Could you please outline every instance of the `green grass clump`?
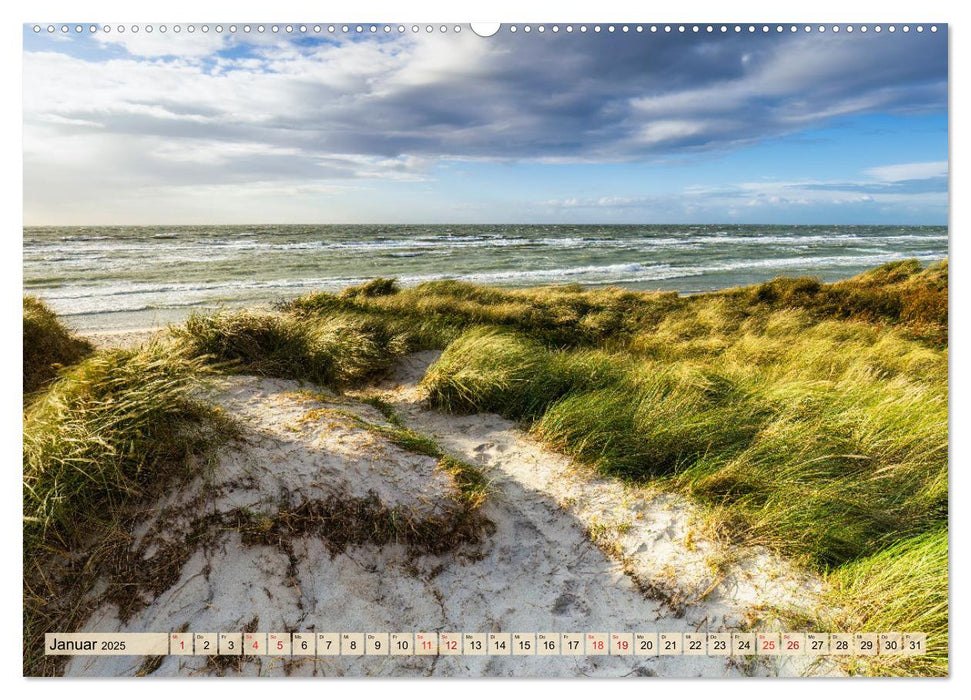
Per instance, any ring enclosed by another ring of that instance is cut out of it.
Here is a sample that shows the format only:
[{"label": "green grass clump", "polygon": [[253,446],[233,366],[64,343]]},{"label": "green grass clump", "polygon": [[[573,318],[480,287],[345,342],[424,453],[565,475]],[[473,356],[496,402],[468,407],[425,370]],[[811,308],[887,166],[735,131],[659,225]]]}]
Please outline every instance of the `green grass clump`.
[{"label": "green grass clump", "polygon": [[192,357],[207,357],[236,371],[308,381],[330,387],[353,385],[378,376],[389,369],[400,356],[410,348],[408,338],[380,320],[348,315],[335,315],[318,318],[306,318],[286,313],[259,313],[244,311],[211,315],[193,315],[182,325],[171,330],[185,353]]},{"label": "green grass clump", "polygon": [[946,676],[948,672],[948,530],[944,527],[913,537],[840,569],[831,577],[836,586],[836,601],[844,611],[838,625],[843,631],[884,632],[923,632],[927,634],[927,654],[920,656],[871,658],[857,670],[868,675],[887,675]]},{"label": "green grass clump", "polygon": [[761,411],[752,441],[733,450],[713,451],[678,474],[675,485],[699,499],[730,510],[747,528],[747,535],[824,568],[866,556],[897,540],[927,531],[947,522],[948,423],[947,355],[886,330],[878,331],[850,322],[828,322],[766,339],[760,345],[746,334],[717,360],[732,366],[750,390],[750,403]]},{"label": "green grass clump", "polygon": [[183,358],[163,345],[152,344],[139,351],[115,350],[99,352],[64,374],[62,379],[28,408],[24,416],[23,472],[25,552],[29,554],[55,541],[65,548],[77,543],[79,534],[89,531],[91,523],[126,500],[140,496],[144,486],[154,483],[162,471],[185,462],[189,455],[198,453],[212,443],[215,435],[211,412],[190,398],[203,370],[202,361]]},{"label": "green grass clump", "polygon": [[340,298],[371,297],[378,297],[396,294],[399,290],[396,280],[391,278],[376,278],[360,285],[348,287],[341,291]]},{"label": "green grass clump", "polygon": [[712,453],[727,453],[741,449],[751,440],[759,425],[759,410],[729,377],[695,372],[696,376],[673,377],[653,368],[647,376],[619,383],[608,389],[571,395],[552,405],[533,428],[535,433],[566,453],[597,466],[602,473],[638,481],[676,472]]},{"label": "green grass clump", "polygon": [[45,632],[75,632],[91,610],[90,587],[99,577],[121,565],[119,552],[129,546],[131,536],[127,521],[135,507],[154,496],[172,479],[190,475],[191,465],[203,465],[215,455],[215,448],[233,433],[233,424],[217,410],[192,398],[204,379],[205,364],[200,359],[188,359],[166,346],[154,343],[137,350],[102,350],[62,373],[61,377],[25,409],[23,431],[24,675],[50,675],[58,672],[58,657],[44,657],[42,647]]},{"label": "green grass clump", "polygon": [[55,314],[41,301],[29,296],[23,296],[23,389],[25,396],[37,391],[54,379],[61,368],[77,362],[92,352],[92,346],[88,342],[73,335],[59,322]]},{"label": "green grass clump", "polygon": [[553,403],[572,392],[590,390],[609,385],[624,373],[623,363],[600,351],[567,352],[550,350],[540,343],[518,334],[489,328],[477,328],[467,332],[450,344],[439,360],[428,372],[424,381],[433,403],[447,410],[476,411],[491,411],[513,419],[528,419],[538,417]]}]

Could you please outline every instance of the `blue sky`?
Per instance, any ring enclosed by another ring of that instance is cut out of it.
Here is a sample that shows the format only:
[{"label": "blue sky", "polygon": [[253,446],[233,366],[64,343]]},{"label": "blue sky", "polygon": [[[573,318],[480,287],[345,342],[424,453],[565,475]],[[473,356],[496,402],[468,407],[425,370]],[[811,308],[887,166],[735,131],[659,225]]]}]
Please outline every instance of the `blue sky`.
[{"label": "blue sky", "polygon": [[386,33],[331,36],[197,32],[34,33],[29,25],[24,32],[24,215],[26,225],[248,223],[847,223],[946,224],[947,220],[947,32],[708,34],[511,33],[507,27],[488,39],[465,33]]}]

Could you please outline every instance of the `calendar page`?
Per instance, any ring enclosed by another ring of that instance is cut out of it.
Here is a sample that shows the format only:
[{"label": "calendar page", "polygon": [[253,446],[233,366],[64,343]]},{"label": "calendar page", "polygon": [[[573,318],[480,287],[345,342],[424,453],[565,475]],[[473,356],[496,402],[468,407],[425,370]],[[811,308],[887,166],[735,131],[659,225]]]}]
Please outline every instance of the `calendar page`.
[{"label": "calendar page", "polygon": [[754,677],[947,676],[948,626],[948,24],[942,23],[360,22],[245,22],[228,15],[222,22],[29,22],[23,26],[23,674],[68,677]]}]

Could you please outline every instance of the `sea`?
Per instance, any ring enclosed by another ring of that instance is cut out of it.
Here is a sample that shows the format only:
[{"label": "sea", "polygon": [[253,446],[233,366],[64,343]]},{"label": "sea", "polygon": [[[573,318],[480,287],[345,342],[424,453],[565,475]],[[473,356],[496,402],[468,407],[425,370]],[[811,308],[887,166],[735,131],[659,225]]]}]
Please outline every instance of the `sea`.
[{"label": "sea", "polygon": [[403,287],[440,279],[458,279],[488,285],[515,287],[575,283],[593,288],[610,285],[639,290],[676,290],[686,294],[757,283],[779,276],[810,276],[833,282],[890,261],[914,257],[928,264],[948,256],[948,228],[937,226],[565,225],[239,225],[213,226],[25,227],[23,245],[24,292],[41,298],[78,331],[147,328],[179,321],[191,312],[272,303],[317,290],[335,291],[377,277],[394,277]]}]

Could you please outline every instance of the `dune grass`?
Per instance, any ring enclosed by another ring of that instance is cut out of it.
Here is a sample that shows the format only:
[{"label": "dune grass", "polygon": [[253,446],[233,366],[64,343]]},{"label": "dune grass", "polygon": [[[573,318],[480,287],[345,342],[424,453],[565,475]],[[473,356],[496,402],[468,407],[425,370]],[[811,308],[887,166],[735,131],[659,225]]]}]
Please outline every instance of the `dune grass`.
[{"label": "dune grass", "polygon": [[60,377],[24,411],[23,441],[24,642],[25,646],[24,670],[27,675],[55,674],[60,660],[43,656],[43,634],[55,631],[74,631],[89,611],[86,593],[99,574],[108,568],[119,550],[130,545],[130,533],[122,522],[126,509],[155,494],[174,478],[204,466],[219,444],[234,432],[231,421],[215,409],[192,398],[207,370],[201,360],[185,358],[168,346],[155,343],[138,350],[102,350],[61,373]]},{"label": "dune grass", "polygon": [[25,401],[31,399],[33,394],[53,380],[61,368],[75,363],[92,352],[90,343],[71,334],[44,303],[34,297],[23,296],[23,388]]},{"label": "dune grass", "polygon": [[556,401],[574,391],[608,386],[618,380],[624,372],[623,364],[606,353],[597,350],[569,352],[551,349],[520,334],[487,327],[470,329],[449,345],[445,354],[429,371],[426,380],[433,403],[449,411],[488,411],[518,419],[539,417]]},{"label": "dune grass", "polygon": [[288,313],[261,313],[241,311],[211,315],[193,315],[181,326],[176,326],[171,331],[183,353],[190,357],[203,357],[233,371],[309,381],[332,388],[358,384],[385,373],[411,346],[409,337],[381,320],[339,313],[322,318],[304,318]]},{"label": "dune grass", "polygon": [[[590,350],[554,351],[517,334],[473,329],[451,344],[425,378],[432,402],[448,410],[490,411],[529,422],[534,432],[560,450],[597,466],[603,473],[637,481],[664,477],[670,485],[722,509],[747,536],[822,567],[838,565],[947,520],[947,354],[859,323],[825,322],[811,326],[799,312],[775,312],[757,337],[746,332],[712,358],[700,360],[689,347],[686,360],[633,359]],[[668,357],[679,354],[669,339]]]},{"label": "dune grass", "polygon": [[521,331],[533,339],[555,347],[619,345],[625,347],[630,334],[652,332],[680,317],[691,318],[698,307],[705,307],[716,300],[724,312],[718,320],[729,328],[771,310],[802,309],[817,319],[859,320],[879,325],[894,325],[902,334],[941,346],[947,343],[947,260],[923,269],[917,260],[905,260],[885,265],[847,280],[826,285],[814,279],[779,278],[761,285],[706,294],[683,297],[674,292],[640,292],[611,287],[587,290],[576,284],[520,289],[492,288],[454,280],[432,281],[401,290],[391,280],[379,279],[337,294],[318,292],[283,304],[283,309],[309,318],[342,312],[403,323],[428,346],[444,347],[463,330],[482,325]]},{"label": "dune grass", "polygon": [[[836,580],[845,606],[862,626],[933,632],[936,649],[930,656],[885,667],[888,673],[946,674],[946,545],[940,546],[948,517],[948,417],[947,262],[924,269],[914,260],[887,265],[840,283],[779,279],[753,287],[677,299],[645,295],[630,302],[631,314],[616,331],[594,340],[579,328],[569,343],[556,344],[556,334],[532,333],[531,321],[513,322],[476,310],[477,324],[460,314],[455,324],[464,329],[425,376],[431,403],[450,411],[493,411],[519,421],[552,446],[598,468],[603,474],[680,491],[705,505],[720,529],[748,542],[769,546]],[[886,617],[866,600],[892,600],[901,593],[918,602],[927,616],[900,606],[897,617]],[[540,304],[559,298],[556,292],[539,291]],[[507,307],[511,293],[495,292],[498,305]],[[910,568],[921,573],[904,585],[900,577]],[[492,292],[484,289],[477,298],[484,303]]]},{"label": "dune grass", "polygon": [[[433,403],[449,411],[492,411],[527,423],[539,437],[608,474],[634,480],[660,479],[723,512],[742,534],[821,567],[838,566],[947,521],[947,351],[932,337],[916,337],[909,326],[854,313],[845,318],[827,308],[818,313],[765,294],[763,289],[828,289],[832,286],[778,280],[753,288],[693,297],[640,329],[600,344],[606,349],[553,347],[522,332],[487,326],[473,327],[451,343],[424,379]],[[920,288],[914,277],[938,283],[947,266],[922,269],[896,264],[861,276],[867,287],[882,279],[892,287]],[[879,299],[892,293],[873,291]]]},{"label": "dune grass", "polygon": [[25,412],[23,457],[24,527],[25,548],[30,550],[56,541],[65,548],[77,543],[79,533],[90,531],[90,522],[120,501],[134,497],[156,480],[160,471],[185,462],[189,454],[198,454],[211,443],[217,421],[211,410],[190,398],[205,370],[202,362],[177,355],[168,347],[156,343],[137,351],[125,350],[101,351],[71,369]]},{"label": "dune grass", "polygon": [[907,327],[912,334],[939,344],[947,343],[948,309],[948,261],[944,260],[926,269],[916,260],[911,259],[886,264],[847,280],[825,285],[811,279],[777,279],[753,288],[750,293],[752,300],[770,305],[808,309],[820,316],[895,324]]},{"label": "dune grass", "polygon": [[903,658],[878,657],[852,670],[869,675],[909,675],[946,676],[948,671],[948,532],[946,527],[930,531],[898,543],[872,556],[846,566],[836,572],[833,577],[837,587],[836,599],[845,611],[839,623],[840,629],[865,632],[906,631],[927,633],[927,655]]},{"label": "dune grass", "polygon": [[482,325],[499,327],[526,332],[533,338],[548,344],[567,347],[596,344],[633,328],[647,319],[661,316],[669,305],[680,303],[676,293],[645,293],[611,288],[587,291],[578,286],[539,287],[527,290],[509,290],[485,287],[453,280],[424,283],[415,287],[396,291],[392,288],[379,295],[314,293],[285,304],[286,309],[305,316],[311,316],[341,311],[403,321],[429,345],[443,346],[455,338],[460,331]]}]

